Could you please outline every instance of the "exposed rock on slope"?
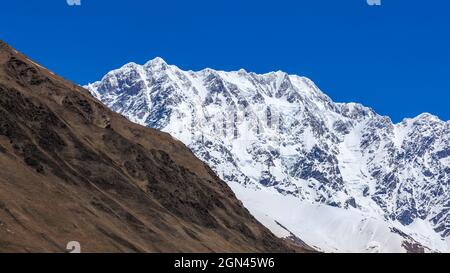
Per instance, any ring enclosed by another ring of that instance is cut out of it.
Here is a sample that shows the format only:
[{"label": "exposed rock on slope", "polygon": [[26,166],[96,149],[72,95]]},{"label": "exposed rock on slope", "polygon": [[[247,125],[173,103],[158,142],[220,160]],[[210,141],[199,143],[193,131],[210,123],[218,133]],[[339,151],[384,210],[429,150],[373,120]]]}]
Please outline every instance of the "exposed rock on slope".
[{"label": "exposed rock on slope", "polygon": [[[450,250],[450,124],[427,113],[395,125],[388,117],[380,116],[371,109],[355,103],[335,103],[327,96],[309,79],[279,71],[265,74],[257,74],[243,70],[228,72],[206,69],[199,71],[184,71],[157,58],[142,65],[131,63],[108,73],[99,81],[88,86],[91,92],[113,110],[138,123],[167,132],[182,141],[201,159],[208,163],[221,178],[230,183],[236,182],[246,187],[273,190],[282,196],[297,198],[298,202],[319,205],[327,205],[363,215],[359,219],[377,218],[377,223],[385,223],[387,232],[394,227],[413,231],[409,233],[435,250]],[[265,214],[272,214],[274,205],[266,202],[266,208],[261,208]],[[275,216],[277,221],[291,230],[295,229]],[[372,230],[365,230],[365,239],[371,240]],[[347,246],[336,244],[337,249],[348,250]],[[354,251],[365,250],[362,243]],[[372,248],[373,242],[367,240],[367,248]],[[298,222],[299,227],[304,227],[309,223]],[[376,242],[377,245],[386,246],[385,242]],[[368,227],[362,219],[361,226]],[[387,251],[394,249],[381,247]]]},{"label": "exposed rock on slope", "polygon": [[112,112],[94,98],[84,89],[66,81],[33,62],[1,41],[0,53],[0,252],[63,252],[68,241],[79,241],[84,252],[177,252],[244,251],[271,252],[300,250],[277,238],[250,215],[226,184],[222,181],[184,145],[167,134],[131,123],[123,117]]}]

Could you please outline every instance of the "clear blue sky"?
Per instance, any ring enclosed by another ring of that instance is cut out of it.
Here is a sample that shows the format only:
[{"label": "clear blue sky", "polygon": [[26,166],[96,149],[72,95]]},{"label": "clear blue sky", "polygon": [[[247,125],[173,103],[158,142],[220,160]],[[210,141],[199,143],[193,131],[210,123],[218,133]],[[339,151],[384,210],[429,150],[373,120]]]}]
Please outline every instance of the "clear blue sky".
[{"label": "clear blue sky", "polygon": [[156,56],[162,56],[167,62],[185,69],[197,70],[207,67],[223,70],[236,70],[242,67],[249,71],[262,72],[280,70],[309,77],[326,93],[338,102],[359,102],[371,107],[381,114],[390,116],[396,122],[403,118],[415,116],[422,112],[429,112],[450,121],[450,0],[382,0],[382,7],[367,6],[366,0],[280,0],[276,1],[224,0],[193,1],[183,0],[82,0],[82,5],[78,7],[67,6],[66,0],[13,0],[2,1],[0,9],[0,38],[59,74],[82,85],[98,79],[108,71],[131,61],[142,63]]}]

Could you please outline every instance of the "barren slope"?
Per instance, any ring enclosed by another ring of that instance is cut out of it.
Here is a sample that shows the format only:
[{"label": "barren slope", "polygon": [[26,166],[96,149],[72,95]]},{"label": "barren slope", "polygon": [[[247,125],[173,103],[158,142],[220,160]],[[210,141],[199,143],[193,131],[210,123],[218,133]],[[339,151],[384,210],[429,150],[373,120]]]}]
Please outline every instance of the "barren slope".
[{"label": "barren slope", "polygon": [[299,250],[278,239],[250,215],[226,184],[222,181],[184,145],[167,134],[131,123],[121,116],[112,112],[94,98],[85,90],[57,76],[32,61],[0,41],[0,252],[64,252],[67,242],[74,240],[81,242],[83,252],[210,252],[247,251],[270,252]]}]

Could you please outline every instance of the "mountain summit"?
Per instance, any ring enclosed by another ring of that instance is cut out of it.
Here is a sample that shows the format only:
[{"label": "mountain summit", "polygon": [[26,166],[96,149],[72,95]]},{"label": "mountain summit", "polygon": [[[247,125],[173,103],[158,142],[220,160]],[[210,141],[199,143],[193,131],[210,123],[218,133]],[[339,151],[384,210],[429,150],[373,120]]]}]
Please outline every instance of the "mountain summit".
[{"label": "mountain summit", "polygon": [[201,71],[184,71],[157,58],[142,66],[129,64],[108,73],[99,81],[86,86],[92,93],[109,107],[134,122],[170,133],[184,143],[201,159],[208,163],[219,177],[229,183],[251,212],[275,232],[280,226],[284,226],[300,238],[324,251],[450,251],[450,124],[427,113],[395,125],[388,117],[381,116],[371,109],[357,103],[335,103],[307,78],[278,71],[264,74],[249,73],[244,70],[228,72],[205,69]]},{"label": "mountain summit", "polygon": [[280,252],[302,251],[302,249],[279,239],[252,217],[228,186],[215,175],[209,167],[195,157],[187,147],[167,134],[132,123],[107,108],[91,96],[88,91],[57,76],[0,41],[0,252],[64,252],[68,241],[79,241],[83,252]]}]

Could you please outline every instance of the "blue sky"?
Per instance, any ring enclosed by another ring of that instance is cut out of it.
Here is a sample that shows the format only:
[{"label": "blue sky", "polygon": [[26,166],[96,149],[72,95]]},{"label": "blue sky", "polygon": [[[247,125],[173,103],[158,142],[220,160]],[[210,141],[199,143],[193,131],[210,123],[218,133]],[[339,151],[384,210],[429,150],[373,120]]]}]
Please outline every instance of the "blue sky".
[{"label": "blue sky", "polygon": [[240,68],[257,72],[280,70],[309,77],[327,94],[339,102],[360,102],[375,109],[378,113],[389,116],[395,121],[424,112],[429,112],[450,121],[450,0],[382,0],[382,6],[376,7],[367,5],[366,0],[280,0],[276,1],[224,0],[193,1],[181,0],[149,1],[141,0],[81,0],[83,5],[76,7],[67,5],[65,0],[15,0],[2,2],[0,10],[0,38],[57,73],[75,82],[83,84],[97,80],[108,71],[131,61],[143,63],[156,56],[162,56],[167,62],[185,69],[197,70],[207,67],[223,70],[236,70]]}]

